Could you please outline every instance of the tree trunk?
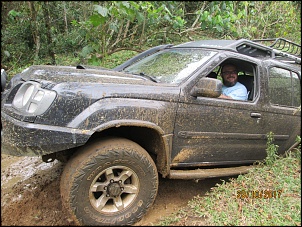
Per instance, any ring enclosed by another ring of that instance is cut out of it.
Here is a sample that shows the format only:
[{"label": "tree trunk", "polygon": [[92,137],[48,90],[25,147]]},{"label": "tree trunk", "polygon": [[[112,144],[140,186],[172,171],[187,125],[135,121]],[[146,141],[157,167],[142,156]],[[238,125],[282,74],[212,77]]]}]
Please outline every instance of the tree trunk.
[{"label": "tree trunk", "polygon": [[28,3],[30,11],[31,16],[31,20],[30,24],[33,37],[33,39],[35,43],[36,48],[35,51],[35,55],[34,60],[35,62],[39,60],[40,45],[41,47],[40,41],[39,28],[37,20],[37,13],[35,8],[34,5],[35,2],[28,1]]},{"label": "tree trunk", "polygon": [[42,5],[43,12],[44,16],[45,23],[47,31],[46,30],[47,42],[48,43],[47,48],[48,52],[51,59],[51,64],[54,65],[56,64],[54,49],[53,42],[51,34],[51,26],[50,21],[51,19],[49,15],[49,3],[48,1],[44,1]]},{"label": "tree trunk", "polygon": [[63,2],[64,10],[64,15],[65,29],[66,34],[68,34],[68,28],[67,15],[66,2]]}]

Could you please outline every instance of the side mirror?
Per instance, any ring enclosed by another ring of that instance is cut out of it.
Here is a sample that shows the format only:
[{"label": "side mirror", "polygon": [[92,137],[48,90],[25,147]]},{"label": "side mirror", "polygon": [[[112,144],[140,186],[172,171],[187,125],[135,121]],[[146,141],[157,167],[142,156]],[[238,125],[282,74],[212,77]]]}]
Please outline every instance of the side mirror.
[{"label": "side mirror", "polygon": [[6,82],[8,78],[6,71],[3,69],[1,69],[1,92],[3,92],[4,91],[6,86]]},{"label": "side mirror", "polygon": [[198,82],[192,89],[190,94],[194,97],[203,96],[203,97],[207,97],[216,98],[220,96],[222,92],[222,83],[221,81],[217,79],[210,78],[204,77],[206,78],[201,78]]}]

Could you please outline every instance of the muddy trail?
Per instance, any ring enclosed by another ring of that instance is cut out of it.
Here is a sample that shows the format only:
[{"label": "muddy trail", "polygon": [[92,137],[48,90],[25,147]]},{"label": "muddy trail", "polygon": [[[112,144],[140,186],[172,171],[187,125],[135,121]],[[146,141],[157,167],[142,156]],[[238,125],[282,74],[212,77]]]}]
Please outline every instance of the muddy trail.
[{"label": "muddy trail", "polygon": [[[59,189],[60,179],[64,164],[56,161],[51,163],[43,163],[40,157],[14,157],[1,154],[1,225],[6,226],[11,226],[15,225],[22,226],[74,226],[76,225],[62,206]],[[166,217],[186,206],[189,200],[198,195],[203,195],[218,183],[221,183],[221,179],[227,181],[229,178],[215,178],[203,180],[197,182],[192,180],[175,180],[160,178],[158,194],[152,207],[141,221],[135,224],[137,226],[151,226],[158,225],[161,220]]]}]

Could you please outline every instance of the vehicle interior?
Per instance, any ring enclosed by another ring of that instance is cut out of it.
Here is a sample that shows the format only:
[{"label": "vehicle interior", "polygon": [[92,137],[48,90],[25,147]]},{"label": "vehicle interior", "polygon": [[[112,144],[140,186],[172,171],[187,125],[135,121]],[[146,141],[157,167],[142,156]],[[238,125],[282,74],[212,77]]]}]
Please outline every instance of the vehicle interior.
[{"label": "vehicle interior", "polygon": [[248,94],[248,101],[252,101],[254,96],[254,90],[255,72],[255,66],[252,64],[248,62],[236,59],[227,59],[229,60],[225,61],[208,74],[207,77],[212,78],[223,80],[222,79],[220,75],[221,69],[221,65],[228,63],[236,65],[238,70],[238,82],[242,83],[247,88]]}]

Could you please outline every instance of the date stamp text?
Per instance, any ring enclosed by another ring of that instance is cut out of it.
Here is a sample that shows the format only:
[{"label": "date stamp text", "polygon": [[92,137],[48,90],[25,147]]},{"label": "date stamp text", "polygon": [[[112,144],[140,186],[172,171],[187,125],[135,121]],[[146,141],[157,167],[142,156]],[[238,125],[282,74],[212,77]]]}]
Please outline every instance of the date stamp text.
[{"label": "date stamp text", "polygon": [[267,189],[265,190],[238,190],[236,195],[237,199],[267,199],[280,198],[283,191],[284,190],[271,190]]}]

